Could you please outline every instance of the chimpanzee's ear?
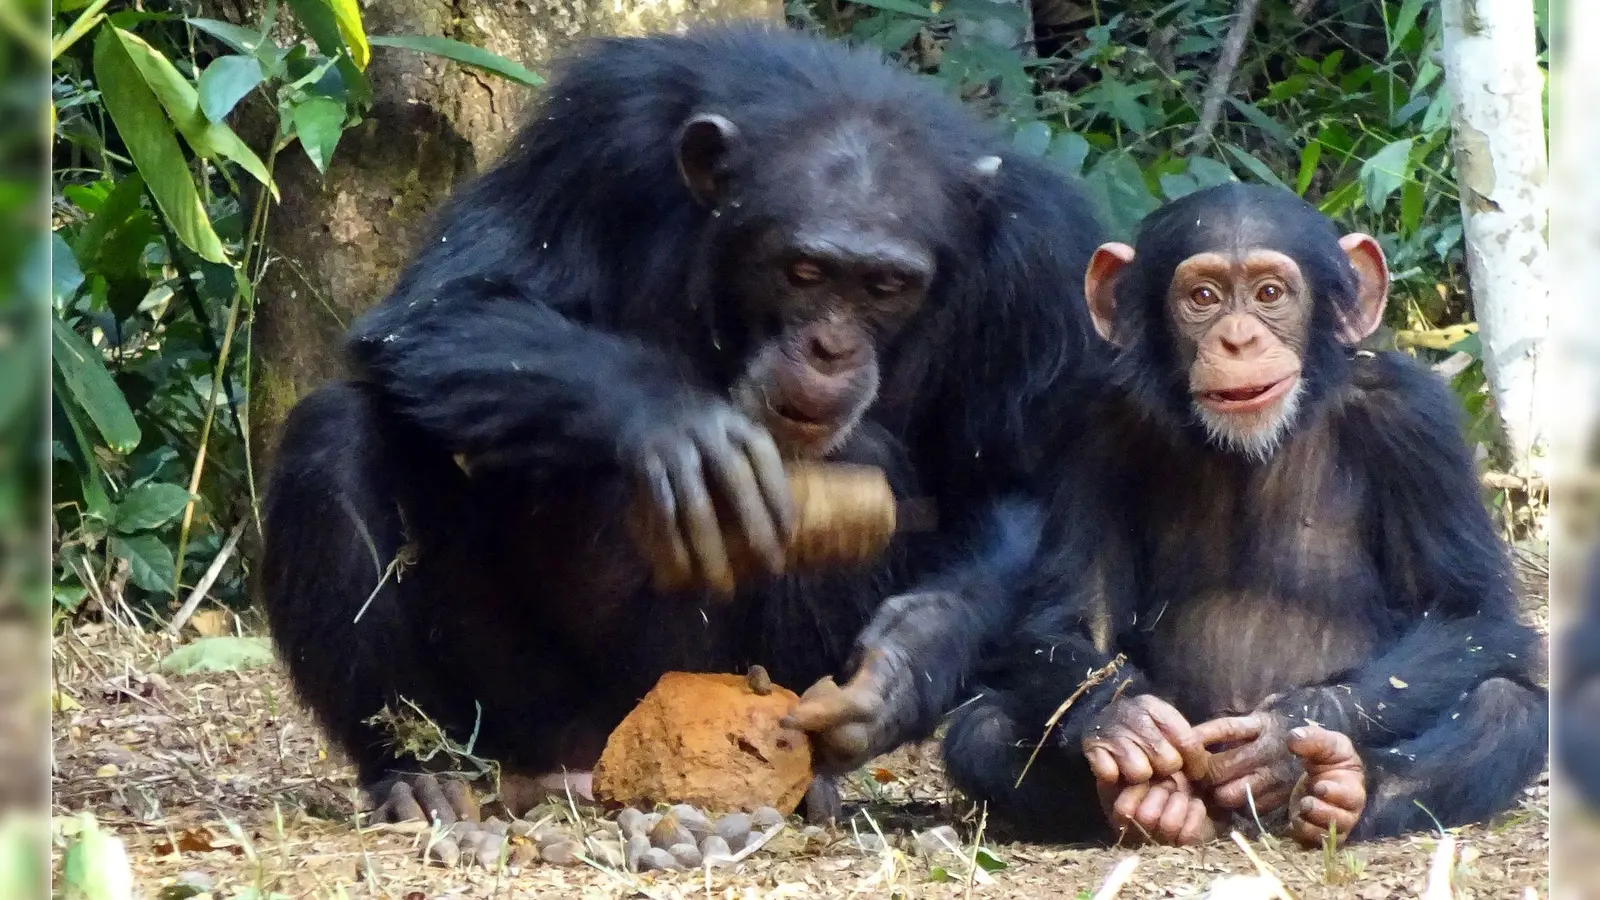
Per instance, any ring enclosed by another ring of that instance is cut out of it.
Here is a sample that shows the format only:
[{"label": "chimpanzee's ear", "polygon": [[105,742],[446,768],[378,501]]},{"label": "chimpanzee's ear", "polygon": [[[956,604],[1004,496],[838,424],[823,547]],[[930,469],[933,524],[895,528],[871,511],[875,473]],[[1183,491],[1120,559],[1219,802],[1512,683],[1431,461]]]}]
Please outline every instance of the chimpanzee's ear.
[{"label": "chimpanzee's ear", "polygon": [[1352,233],[1341,238],[1340,244],[1357,276],[1357,308],[1339,322],[1339,337],[1342,342],[1353,346],[1372,334],[1381,323],[1388,298],[1390,275],[1384,254],[1378,242],[1371,236],[1361,233]]},{"label": "chimpanzee's ear", "polygon": [[679,134],[677,160],[680,174],[691,193],[699,203],[708,207],[715,205],[718,193],[725,180],[724,161],[729,150],[739,137],[739,130],[732,122],[723,116],[707,113],[694,116],[685,123]]},{"label": "chimpanzee's ear", "polygon": [[1117,278],[1124,269],[1133,262],[1135,255],[1133,247],[1123,243],[1112,242],[1101,245],[1094,253],[1085,275],[1084,289],[1091,317],[1098,333],[1105,339],[1115,344],[1115,289]]}]

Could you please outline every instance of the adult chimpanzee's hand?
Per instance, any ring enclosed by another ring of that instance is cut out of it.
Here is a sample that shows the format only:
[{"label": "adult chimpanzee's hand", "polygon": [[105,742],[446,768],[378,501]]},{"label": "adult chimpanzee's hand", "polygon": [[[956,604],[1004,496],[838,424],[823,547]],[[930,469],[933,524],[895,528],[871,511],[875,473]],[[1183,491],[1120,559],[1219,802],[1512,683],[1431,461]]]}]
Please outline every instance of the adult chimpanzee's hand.
[{"label": "adult chimpanzee's hand", "polygon": [[1207,751],[1184,716],[1168,703],[1152,695],[1116,699],[1099,715],[1082,740],[1082,749],[1097,780],[1106,786],[1141,784],[1183,772],[1195,780],[1203,778],[1206,770]]},{"label": "adult chimpanzee's hand", "polygon": [[[653,510],[644,540],[652,548],[658,585],[683,585],[697,582],[725,594],[733,592],[736,574],[729,553],[753,556],[775,574],[784,568],[786,546],[794,524],[793,502],[778,451],[769,433],[726,404],[712,398],[700,398],[672,413],[668,419],[628,443],[633,465],[643,482]],[[728,527],[718,518],[732,513]],[[739,541],[744,545],[729,547],[729,541]]]},{"label": "adult chimpanzee's hand", "polygon": [[1244,716],[1219,718],[1196,725],[1193,732],[1206,747],[1221,744],[1227,747],[1211,754],[1209,772],[1212,803],[1224,809],[1245,809],[1253,804],[1256,811],[1265,813],[1286,805],[1300,773],[1300,764],[1290,748],[1290,729],[1287,719],[1281,714],[1263,709]]},{"label": "adult chimpanzee's hand", "polygon": [[810,733],[818,770],[830,773],[844,772],[858,767],[887,746],[891,726],[888,720],[888,699],[896,674],[889,655],[869,649],[864,655],[862,665],[844,686],[838,685],[832,677],[824,677],[805,691],[799,703],[783,721],[784,727],[795,727]]}]

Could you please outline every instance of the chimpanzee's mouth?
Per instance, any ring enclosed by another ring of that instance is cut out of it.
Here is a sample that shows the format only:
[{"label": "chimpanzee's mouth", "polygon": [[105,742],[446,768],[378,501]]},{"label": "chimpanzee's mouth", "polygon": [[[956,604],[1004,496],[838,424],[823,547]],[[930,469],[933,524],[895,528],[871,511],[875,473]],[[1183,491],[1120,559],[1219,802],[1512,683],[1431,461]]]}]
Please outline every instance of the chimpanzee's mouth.
[{"label": "chimpanzee's mouth", "polygon": [[1195,397],[1200,404],[1216,413],[1237,414],[1253,413],[1269,408],[1287,396],[1298,381],[1298,375],[1291,375],[1276,381],[1262,385],[1254,385],[1196,392]]},{"label": "chimpanzee's mouth", "polygon": [[780,403],[774,408],[774,412],[780,417],[790,422],[804,426],[822,427],[828,425],[828,421],[821,417],[807,414],[793,406],[785,403]]}]

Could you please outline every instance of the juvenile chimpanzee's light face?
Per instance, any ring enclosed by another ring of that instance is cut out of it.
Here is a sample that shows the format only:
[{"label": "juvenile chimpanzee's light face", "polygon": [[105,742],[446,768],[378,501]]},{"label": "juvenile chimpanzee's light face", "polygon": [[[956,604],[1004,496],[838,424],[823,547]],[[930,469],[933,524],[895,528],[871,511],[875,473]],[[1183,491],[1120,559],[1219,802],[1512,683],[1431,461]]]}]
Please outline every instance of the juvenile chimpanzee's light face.
[{"label": "juvenile chimpanzee's light face", "polygon": [[[734,400],[771,431],[781,450],[790,456],[819,457],[841,445],[875,399],[880,381],[879,352],[925,304],[936,275],[936,236],[949,212],[949,201],[933,177],[890,150],[893,143],[870,123],[846,120],[809,136],[804,142],[765,157],[765,163],[732,181],[713,182],[709,200],[727,221],[717,262],[720,301],[734,309],[752,348],[745,369],[732,388]],[[694,189],[692,154],[681,155],[689,185]]]},{"label": "juvenile chimpanzee's light face", "polygon": [[[1084,283],[1097,331],[1120,347],[1126,363],[1136,364],[1144,385],[1182,386],[1186,412],[1202,426],[1211,444],[1259,461],[1270,456],[1293,428],[1315,379],[1323,391],[1334,378],[1341,346],[1358,342],[1377,327],[1387,298],[1388,272],[1378,243],[1364,233],[1339,237],[1325,217],[1290,192],[1230,184],[1192,195],[1152,214],[1141,231],[1139,249],[1117,243],[1102,245],[1092,260]],[[1148,396],[1170,396],[1162,390],[1152,390]]]}]

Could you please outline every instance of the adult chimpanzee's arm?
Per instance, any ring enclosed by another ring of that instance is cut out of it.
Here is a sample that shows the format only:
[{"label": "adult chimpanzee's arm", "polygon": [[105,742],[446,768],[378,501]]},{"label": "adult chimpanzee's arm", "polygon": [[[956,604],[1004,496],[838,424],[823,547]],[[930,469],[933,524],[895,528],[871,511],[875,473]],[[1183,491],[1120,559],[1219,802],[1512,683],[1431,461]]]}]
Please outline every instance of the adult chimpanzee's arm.
[{"label": "adult chimpanzee's arm", "polygon": [[1371,484],[1368,538],[1381,567],[1393,618],[1412,623],[1407,633],[1375,659],[1320,686],[1299,690],[1279,699],[1274,707],[1295,720],[1306,718],[1349,734],[1358,746],[1395,743],[1430,727],[1487,679],[1502,677],[1528,685],[1538,640],[1532,630],[1518,622],[1510,561],[1479,496],[1479,481],[1462,437],[1458,403],[1439,379],[1404,358],[1387,354],[1357,361],[1356,389],[1340,440],[1341,450],[1357,455],[1359,475]]}]

